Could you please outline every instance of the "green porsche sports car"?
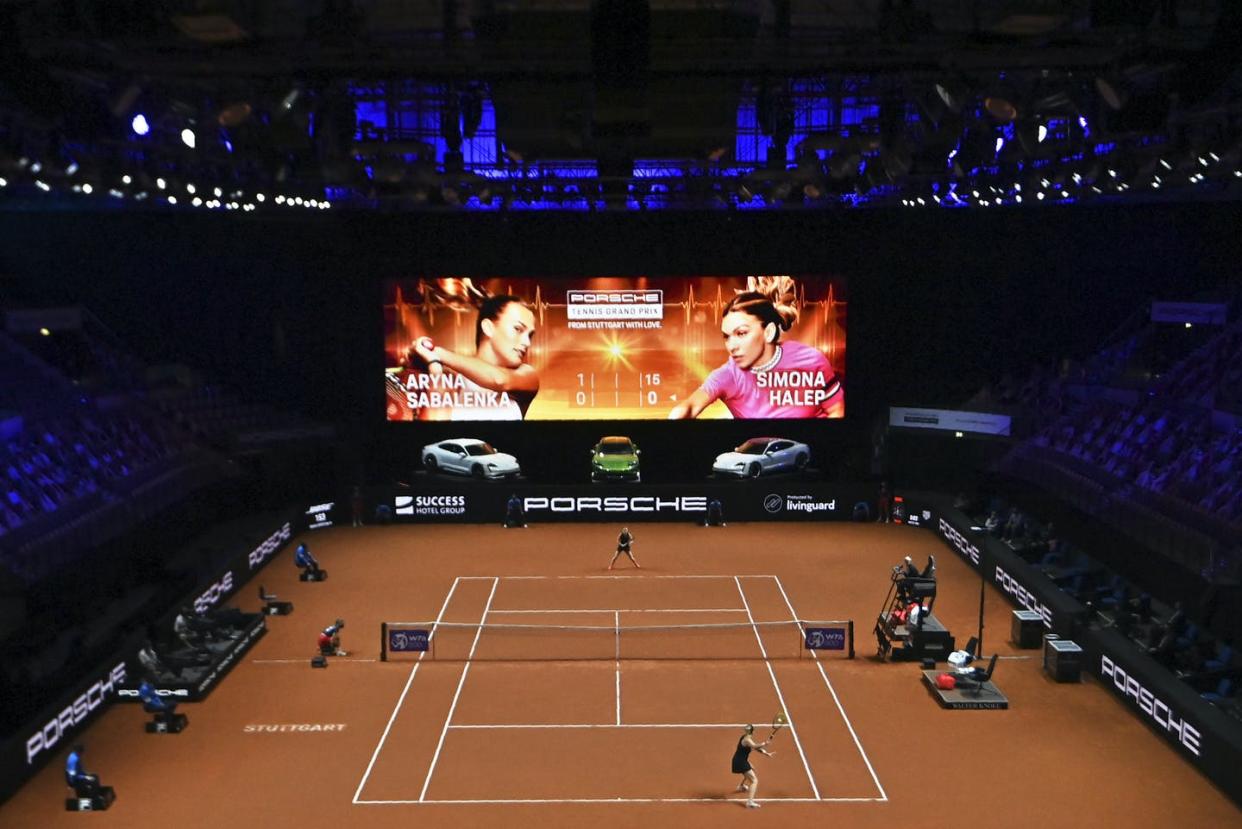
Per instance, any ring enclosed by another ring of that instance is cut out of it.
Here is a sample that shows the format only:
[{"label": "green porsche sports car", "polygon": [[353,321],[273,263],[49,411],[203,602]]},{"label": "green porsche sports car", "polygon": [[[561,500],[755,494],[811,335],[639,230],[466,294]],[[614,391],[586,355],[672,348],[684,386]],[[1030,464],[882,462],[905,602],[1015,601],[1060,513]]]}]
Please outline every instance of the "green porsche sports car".
[{"label": "green porsche sports car", "polygon": [[630,438],[619,436],[602,437],[591,451],[591,478],[592,482],[607,481],[626,481],[639,482],[641,478],[639,463],[640,451]]}]

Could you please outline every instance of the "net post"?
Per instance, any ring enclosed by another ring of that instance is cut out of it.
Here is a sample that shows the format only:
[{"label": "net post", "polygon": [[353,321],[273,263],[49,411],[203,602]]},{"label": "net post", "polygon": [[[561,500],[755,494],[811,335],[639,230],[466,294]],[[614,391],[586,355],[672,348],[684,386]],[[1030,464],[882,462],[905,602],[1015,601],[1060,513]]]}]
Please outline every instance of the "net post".
[{"label": "net post", "polygon": [[380,662],[387,662],[388,623],[387,622],[381,622],[381,637]]},{"label": "net post", "polygon": [[854,622],[852,619],[848,621],[847,629],[848,641],[848,659],[855,659],[855,653]]}]

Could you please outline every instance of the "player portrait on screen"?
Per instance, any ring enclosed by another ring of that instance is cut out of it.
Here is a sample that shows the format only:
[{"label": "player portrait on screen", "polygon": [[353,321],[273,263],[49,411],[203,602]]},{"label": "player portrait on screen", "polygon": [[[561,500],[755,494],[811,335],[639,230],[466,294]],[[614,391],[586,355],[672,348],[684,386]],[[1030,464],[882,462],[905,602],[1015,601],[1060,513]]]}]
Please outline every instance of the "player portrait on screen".
[{"label": "player portrait on screen", "polygon": [[[843,280],[821,275],[767,276],[512,276],[465,277],[419,276],[387,280],[384,289],[384,357],[387,421],[517,421],[760,418],[843,418],[847,322]],[[725,355],[717,345],[723,332]]]},{"label": "player portrait on screen", "polygon": [[444,305],[460,313],[464,301],[476,310],[473,354],[437,343],[429,336],[418,336],[410,343],[405,362],[405,371],[397,375],[412,419],[478,421],[523,419],[540,387],[539,373],[527,360],[536,331],[536,319],[530,307],[522,298],[512,294],[490,295],[467,279],[444,280],[429,294],[432,299],[445,299]]},{"label": "player portrait on screen", "polygon": [[826,356],[817,349],[793,340],[781,341],[781,333],[790,329],[797,320],[799,312],[795,304],[796,285],[790,276],[748,277],[746,290],[738,292],[722,309],[720,327],[728,357],[725,363],[711,372],[689,397],[675,405],[668,415],[669,419],[695,418],[716,399],[722,401],[734,418],[817,418],[842,417],[844,412],[844,391],[841,381]]}]

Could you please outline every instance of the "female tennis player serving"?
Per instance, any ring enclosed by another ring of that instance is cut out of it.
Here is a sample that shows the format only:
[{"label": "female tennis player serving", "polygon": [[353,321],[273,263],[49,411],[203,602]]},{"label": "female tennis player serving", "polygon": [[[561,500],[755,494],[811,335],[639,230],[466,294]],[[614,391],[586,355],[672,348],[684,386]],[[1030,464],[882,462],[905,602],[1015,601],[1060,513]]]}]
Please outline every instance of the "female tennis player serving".
[{"label": "female tennis player serving", "polygon": [[736,789],[737,792],[748,792],[748,798],[745,805],[749,808],[757,808],[762,805],[755,800],[759,781],[756,773],[750,763],[749,756],[752,750],[756,750],[767,756],[772,756],[773,752],[768,751],[766,747],[770,741],[758,742],[753,738],[754,724],[745,726],[745,733],[739,741],[732,759],[732,773],[743,775],[743,779]]}]

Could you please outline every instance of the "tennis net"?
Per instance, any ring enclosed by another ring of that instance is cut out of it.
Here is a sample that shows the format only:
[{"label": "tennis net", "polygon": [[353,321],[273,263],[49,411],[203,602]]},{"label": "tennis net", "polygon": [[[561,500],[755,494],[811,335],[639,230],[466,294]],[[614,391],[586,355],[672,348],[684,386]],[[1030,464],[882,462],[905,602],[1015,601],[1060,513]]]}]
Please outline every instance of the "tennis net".
[{"label": "tennis net", "polygon": [[790,620],[786,621],[663,625],[574,625],[434,622],[382,622],[381,660],[424,658],[446,661],[676,660],[796,659],[811,656],[812,651],[823,656],[854,657],[854,626],[852,620]]}]

